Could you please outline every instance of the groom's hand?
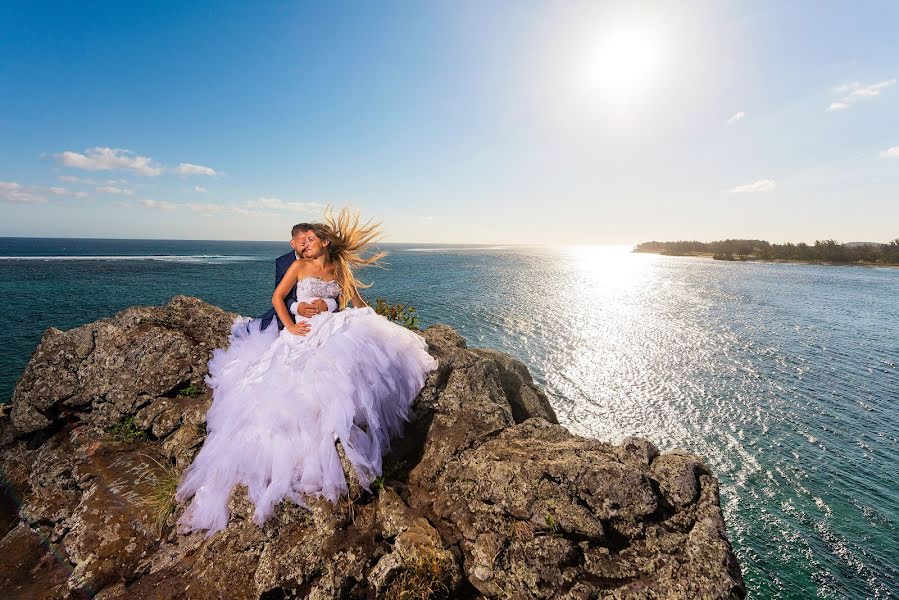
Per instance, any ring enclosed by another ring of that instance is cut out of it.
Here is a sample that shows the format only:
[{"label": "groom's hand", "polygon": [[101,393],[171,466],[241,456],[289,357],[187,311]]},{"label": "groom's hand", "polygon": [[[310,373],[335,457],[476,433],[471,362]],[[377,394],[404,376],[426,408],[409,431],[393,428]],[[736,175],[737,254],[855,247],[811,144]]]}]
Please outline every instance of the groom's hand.
[{"label": "groom's hand", "polygon": [[292,334],[300,336],[304,336],[309,333],[311,327],[309,322],[301,322],[290,324],[284,327]]},{"label": "groom's hand", "polygon": [[301,316],[309,318],[327,310],[327,305],[323,300],[319,299],[311,303],[300,302],[297,306],[297,314]]}]

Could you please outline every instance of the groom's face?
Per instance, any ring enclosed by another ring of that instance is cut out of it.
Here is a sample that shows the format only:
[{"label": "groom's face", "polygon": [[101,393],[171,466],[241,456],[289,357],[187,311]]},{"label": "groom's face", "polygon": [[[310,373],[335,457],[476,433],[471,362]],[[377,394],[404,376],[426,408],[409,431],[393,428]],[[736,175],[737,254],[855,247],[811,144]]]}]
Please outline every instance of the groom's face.
[{"label": "groom's face", "polygon": [[302,257],[303,255],[306,244],[306,231],[299,231],[291,240],[290,245],[295,251],[298,256]]}]

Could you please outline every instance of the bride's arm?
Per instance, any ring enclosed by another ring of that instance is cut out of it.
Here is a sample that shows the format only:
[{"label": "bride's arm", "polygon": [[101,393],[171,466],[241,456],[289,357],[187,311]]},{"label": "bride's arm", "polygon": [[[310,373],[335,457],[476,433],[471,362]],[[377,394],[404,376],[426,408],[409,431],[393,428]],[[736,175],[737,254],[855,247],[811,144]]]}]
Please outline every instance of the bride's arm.
[{"label": "bride's arm", "polygon": [[292,287],[296,285],[300,274],[304,266],[301,261],[295,261],[288,269],[273,293],[272,299],[272,303],[276,313],[284,326],[292,333],[299,335],[305,335],[309,330],[309,324],[305,322],[295,323],[289,312],[284,298],[290,293]]}]

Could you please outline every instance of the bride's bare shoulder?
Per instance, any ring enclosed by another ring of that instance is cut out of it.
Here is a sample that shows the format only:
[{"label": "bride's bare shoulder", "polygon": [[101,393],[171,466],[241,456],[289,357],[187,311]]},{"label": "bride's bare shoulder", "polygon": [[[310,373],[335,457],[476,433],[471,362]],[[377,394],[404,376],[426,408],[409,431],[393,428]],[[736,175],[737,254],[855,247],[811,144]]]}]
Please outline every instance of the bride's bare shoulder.
[{"label": "bride's bare shoulder", "polygon": [[306,271],[308,264],[305,259],[296,259],[290,266],[285,273],[285,277],[295,278],[300,279]]},{"label": "bride's bare shoulder", "polygon": [[310,263],[312,259],[300,258],[294,261],[289,268],[289,270],[297,271],[301,271],[306,269]]}]

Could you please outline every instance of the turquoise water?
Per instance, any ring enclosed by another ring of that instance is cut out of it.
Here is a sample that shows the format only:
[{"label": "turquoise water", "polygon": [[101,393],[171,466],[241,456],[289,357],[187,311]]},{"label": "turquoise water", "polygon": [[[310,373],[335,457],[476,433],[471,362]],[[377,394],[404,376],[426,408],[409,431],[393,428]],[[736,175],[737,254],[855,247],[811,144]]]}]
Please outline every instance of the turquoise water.
[{"label": "turquoise water", "polygon": [[[552,400],[562,422],[577,433],[615,441],[631,433],[647,436],[663,448],[684,447],[704,456],[722,482],[722,500],[730,535],[742,564],[751,598],[885,598],[899,596],[899,413],[899,269],[729,262],[628,253],[626,248],[538,248],[393,246],[386,270],[365,270],[362,278],[375,284],[366,295],[416,305],[424,325],[439,321],[455,326],[473,345],[497,348],[523,359]],[[7,398],[46,326],[68,328],[108,316],[129,305],[165,303],[175,293],[194,295],[230,310],[251,315],[265,311],[273,284],[273,258],[287,249],[278,243],[0,239],[0,292],[3,320],[0,330],[0,398]]]}]

